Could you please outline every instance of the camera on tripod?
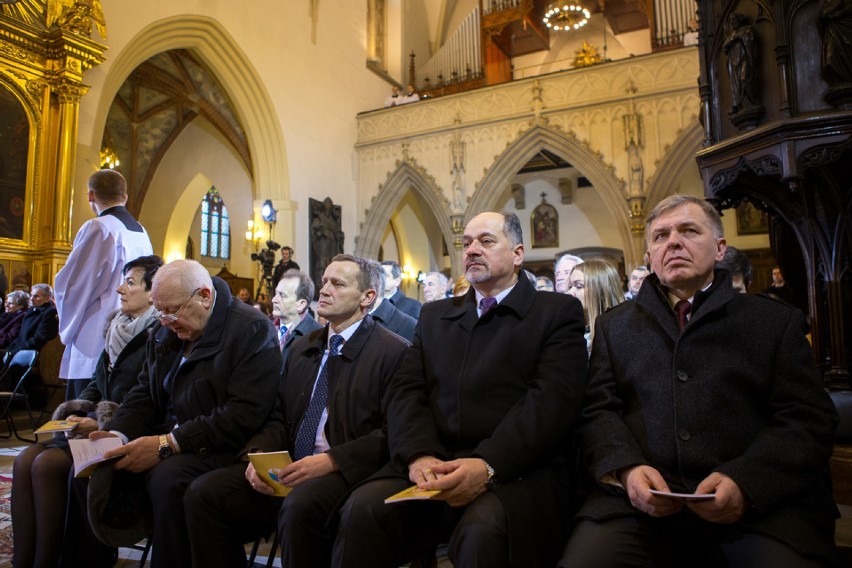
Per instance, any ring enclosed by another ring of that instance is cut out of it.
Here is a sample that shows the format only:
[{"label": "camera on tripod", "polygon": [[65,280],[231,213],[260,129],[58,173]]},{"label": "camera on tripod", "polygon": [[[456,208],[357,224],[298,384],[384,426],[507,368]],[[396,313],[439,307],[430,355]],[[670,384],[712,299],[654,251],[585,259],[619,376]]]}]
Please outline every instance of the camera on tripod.
[{"label": "camera on tripod", "polygon": [[260,263],[264,279],[271,279],[273,269],[275,262],[275,252],[281,248],[280,244],[269,239],[266,243],[267,248],[261,249],[259,252],[251,254],[251,260]]}]

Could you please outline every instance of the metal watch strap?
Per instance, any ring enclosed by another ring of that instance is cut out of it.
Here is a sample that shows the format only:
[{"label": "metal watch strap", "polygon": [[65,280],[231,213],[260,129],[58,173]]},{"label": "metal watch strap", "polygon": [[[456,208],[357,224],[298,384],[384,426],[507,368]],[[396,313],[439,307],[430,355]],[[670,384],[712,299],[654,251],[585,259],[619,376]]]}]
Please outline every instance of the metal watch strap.
[{"label": "metal watch strap", "polygon": [[158,456],[162,459],[169,457],[174,453],[169,443],[168,435],[164,434],[159,436]]},{"label": "metal watch strap", "polygon": [[482,460],[487,470],[486,487],[490,489],[493,489],[497,487],[498,483],[495,470],[489,463],[484,460]]}]

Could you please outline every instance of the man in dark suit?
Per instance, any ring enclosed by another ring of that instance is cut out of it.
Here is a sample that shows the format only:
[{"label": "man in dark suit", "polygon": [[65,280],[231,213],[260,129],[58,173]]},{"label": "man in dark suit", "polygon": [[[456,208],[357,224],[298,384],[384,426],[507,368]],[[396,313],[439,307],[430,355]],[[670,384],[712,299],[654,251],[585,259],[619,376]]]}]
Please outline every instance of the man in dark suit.
[{"label": "man in dark suit", "polygon": [[[455,566],[552,565],[559,556],[565,535],[570,487],[566,473],[569,439],[579,415],[585,383],[587,361],[582,306],[571,296],[536,291],[528,278],[518,278],[524,254],[521,226],[517,215],[489,212],[474,216],[463,232],[466,277],[473,285],[466,295],[425,304],[413,342],[394,381],[394,393],[387,419],[392,463],[371,481],[356,489],[343,507],[333,559],[334,566],[398,566],[434,548],[437,543],[449,538],[449,557]],[[425,490],[441,490],[432,500],[385,505],[382,500],[414,484]]]},{"label": "man in dark suit", "polygon": [[390,394],[390,382],[399,367],[408,343],[379,325],[366,315],[377,294],[374,285],[381,271],[377,264],[351,255],[336,255],[324,272],[317,311],[330,325],[296,341],[287,359],[278,406],[265,430],[248,444],[252,451],[288,450],[295,463],[276,472],[283,485],[294,488],[282,501],[258,476],[252,465],[244,462],[208,474],[193,483],[186,499],[194,566],[237,566],[246,561],[243,543],[268,534],[277,525],[284,567],[328,567],[334,532],[333,514],[348,491],[383,466],[389,458],[384,428],[386,407]]},{"label": "man in dark suit", "polygon": [[297,270],[290,270],[284,274],[278,282],[272,301],[273,310],[272,314],[276,320],[276,326],[278,330],[278,337],[282,355],[282,372],[286,361],[287,354],[291,346],[296,339],[322,327],[310,314],[308,310],[314,295],[315,287],[312,279],[305,274]]},{"label": "man in dark suit", "polygon": [[419,301],[408,297],[401,291],[399,287],[402,281],[402,271],[400,266],[397,262],[391,261],[383,261],[381,264],[386,277],[384,298],[388,300],[398,309],[404,313],[418,320],[422,305]]},{"label": "man in dark suit", "polygon": [[39,350],[48,342],[58,335],[58,326],[57,311],[53,301],[53,290],[48,284],[40,283],[32,286],[30,299],[32,306],[24,316],[18,336],[7,348],[7,353],[11,356],[18,351],[26,349]]},{"label": "man in dark suit", "polygon": [[186,489],[193,480],[204,473],[233,463],[246,443],[265,424],[274,404],[279,381],[280,353],[272,324],[264,314],[232,296],[226,283],[218,278],[211,279],[207,269],[195,261],[177,260],[159,269],[153,281],[152,301],[159,314],[161,326],[155,326],[148,342],[146,362],[137,385],[128,392],[115,416],[102,431],[91,433],[90,439],[120,434],[128,443],[107,453],[106,457],[121,456],[114,468],[146,475],[147,492],[153,506],[153,537],[152,568],[190,566],[190,554],[183,502]]},{"label": "man in dark suit", "polygon": [[377,261],[372,261],[375,265],[379,279],[375,284],[377,292],[375,302],[370,312],[370,314],[374,320],[396,334],[405,339],[410,343],[413,339],[417,320],[398,309],[389,301],[384,297],[384,293],[387,277],[382,267]]},{"label": "man in dark suit", "polygon": [[[660,202],[646,220],[647,255],[652,271],[634,301],[619,305],[597,319],[582,426],[582,449],[596,485],[586,500],[560,566],[604,567],[617,566],[824,566],[830,563],[833,547],[835,507],[827,473],[837,415],[823,385],[804,334],[802,313],[770,298],[735,293],[727,271],[713,269],[727,249],[719,215],[710,204],[693,196],[673,195]],[[699,499],[672,496],[667,493],[701,495]]]}]

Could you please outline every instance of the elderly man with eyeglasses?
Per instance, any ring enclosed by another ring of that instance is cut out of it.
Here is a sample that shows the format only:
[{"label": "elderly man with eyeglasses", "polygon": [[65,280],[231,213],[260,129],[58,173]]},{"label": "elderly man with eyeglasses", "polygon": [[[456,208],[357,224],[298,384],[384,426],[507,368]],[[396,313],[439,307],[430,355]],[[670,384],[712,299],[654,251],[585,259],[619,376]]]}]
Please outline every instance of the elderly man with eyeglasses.
[{"label": "elderly man with eyeglasses", "polygon": [[93,433],[90,438],[118,435],[126,439],[126,445],[107,453],[107,457],[120,456],[114,468],[144,474],[153,510],[153,541],[152,566],[190,566],[190,553],[183,507],[183,495],[190,483],[203,473],[233,463],[246,443],[265,423],[276,399],[281,358],[275,331],[270,321],[259,311],[231,296],[227,284],[220,279],[211,277],[206,269],[195,261],[177,260],[161,268],[153,280],[152,301],[159,313],[160,325],[154,327],[147,349],[147,361],[137,385],[126,396],[114,419],[105,425],[105,431]]}]

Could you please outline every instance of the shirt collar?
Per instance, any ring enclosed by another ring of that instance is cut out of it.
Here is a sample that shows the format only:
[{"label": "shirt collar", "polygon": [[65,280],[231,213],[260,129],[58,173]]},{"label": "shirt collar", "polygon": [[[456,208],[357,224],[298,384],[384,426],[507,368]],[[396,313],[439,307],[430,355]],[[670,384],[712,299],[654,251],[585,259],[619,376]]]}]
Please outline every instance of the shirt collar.
[{"label": "shirt collar", "polygon": [[326,343],[326,349],[330,349],[330,338],[334,335],[340,335],[343,339],[345,344],[354,334],[363,322],[363,317],[356,322],[347,327],[347,328],[338,334],[334,334],[330,326],[328,336]]},{"label": "shirt collar", "polygon": [[[498,304],[502,302],[505,298],[513,289],[517,284],[517,283],[508,288],[500,292],[495,298]],[[485,296],[481,294],[478,290],[474,289],[477,309],[479,312],[479,307],[482,300]]]}]

